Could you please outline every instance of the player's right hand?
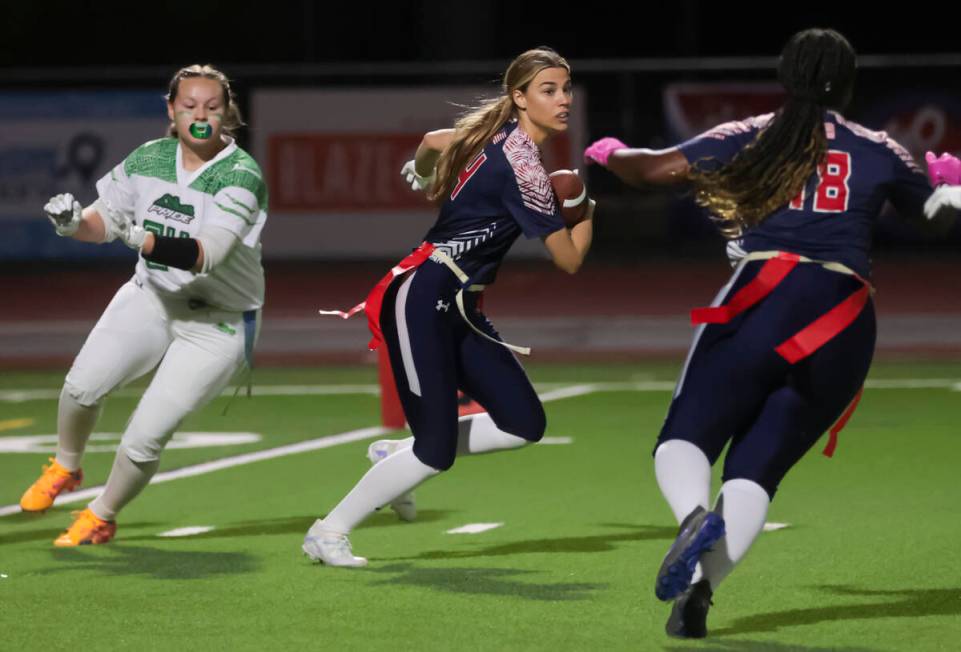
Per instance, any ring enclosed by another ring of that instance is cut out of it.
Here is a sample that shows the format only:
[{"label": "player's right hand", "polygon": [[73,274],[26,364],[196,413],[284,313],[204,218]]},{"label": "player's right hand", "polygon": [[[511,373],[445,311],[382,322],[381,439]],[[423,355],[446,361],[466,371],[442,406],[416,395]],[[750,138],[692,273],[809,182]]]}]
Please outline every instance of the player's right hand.
[{"label": "player's right hand", "polygon": [[961,186],[940,185],[932,194],[924,204],[924,212],[928,219],[934,219],[942,210],[949,209],[961,209]]},{"label": "player's right hand", "polygon": [[44,207],[44,211],[54,226],[57,234],[62,237],[68,237],[74,235],[79,228],[82,218],[82,205],[69,193],[62,193],[51,198]]},{"label": "player's right hand", "polygon": [[617,138],[609,137],[605,137],[596,141],[586,148],[584,152],[584,160],[588,163],[597,163],[607,168],[609,158],[612,153],[620,149],[626,149],[628,146]]},{"label": "player's right hand", "polygon": [[415,160],[412,159],[404,164],[401,170],[401,176],[405,177],[406,182],[409,183],[414,191],[426,191],[434,183],[435,175],[433,171],[429,176],[423,177],[417,173],[416,168]]}]

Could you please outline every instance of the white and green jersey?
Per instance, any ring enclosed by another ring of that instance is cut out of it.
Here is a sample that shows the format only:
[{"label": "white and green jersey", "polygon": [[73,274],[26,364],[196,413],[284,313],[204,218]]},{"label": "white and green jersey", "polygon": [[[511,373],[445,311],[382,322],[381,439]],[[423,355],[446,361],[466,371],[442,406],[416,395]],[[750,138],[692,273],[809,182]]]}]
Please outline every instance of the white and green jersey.
[{"label": "white and green jersey", "polygon": [[148,142],[138,148],[96,183],[99,196],[112,210],[121,212],[150,232],[169,237],[196,237],[205,226],[213,225],[233,231],[239,240],[224,260],[208,273],[198,274],[154,263],[140,257],[136,269],[136,278],[160,294],[199,299],[218,308],[240,311],[259,309],[264,302],[264,276],[261,260],[260,235],[266,220],[267,189],[259,167],[252,157],[231,141],[215,158],[191,173],[183,169],[180,143],[177,138],[165,138]]}]

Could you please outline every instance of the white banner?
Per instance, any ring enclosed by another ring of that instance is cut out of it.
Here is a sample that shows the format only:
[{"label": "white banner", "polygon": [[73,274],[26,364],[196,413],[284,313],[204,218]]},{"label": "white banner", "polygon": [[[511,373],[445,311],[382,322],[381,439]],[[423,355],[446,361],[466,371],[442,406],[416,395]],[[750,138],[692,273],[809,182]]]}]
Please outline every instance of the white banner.
[{"label": "white banner", "polygon": [[[253,93],[251,105],[252,153],[264,169],[270,192],[269,222],[262,239],[266,258],[331,258],[336,259],[399,258],[415,247],[434,221],[437,210],[420,193],[413,193],[398,174],[402,164],[412,158],[424,132],[451,126],[458,115],[484,97],[496,94],[496,90],[479,87],[447,87],[356,90],[259,89]],[[576,90],[569,132],[551,141],[544,152],[547,169],[577,167],[585,136],[585,97]],[[544,249],[540,242],[515,244],[515,251],[535,255]]]}]

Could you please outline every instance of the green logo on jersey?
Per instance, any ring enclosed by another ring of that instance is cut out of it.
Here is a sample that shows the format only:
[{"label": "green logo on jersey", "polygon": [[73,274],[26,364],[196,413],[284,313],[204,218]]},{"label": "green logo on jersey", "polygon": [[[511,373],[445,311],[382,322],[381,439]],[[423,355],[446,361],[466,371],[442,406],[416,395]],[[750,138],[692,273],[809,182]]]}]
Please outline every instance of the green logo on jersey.
[{"label": "green logo on jersey", "polygon": [[188,225],[195,218],[195,211],[193,206],[182,203],[179,198],[168,193],[159,198],[149,207],[147,212],[156,214],[162,218],[177,221]]}]

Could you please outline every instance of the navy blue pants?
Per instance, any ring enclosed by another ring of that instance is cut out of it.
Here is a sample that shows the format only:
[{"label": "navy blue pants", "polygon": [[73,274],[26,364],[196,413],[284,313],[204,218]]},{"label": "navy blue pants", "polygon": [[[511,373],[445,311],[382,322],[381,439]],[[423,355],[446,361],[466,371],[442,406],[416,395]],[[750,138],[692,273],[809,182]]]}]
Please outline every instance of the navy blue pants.
[{"label": "navy blue pants", "polygon": [[[858,279],[811,264],[800,264],[762,301],[726,324],[710,324],[699,327],[657,443],[677,438],[697,445],[714,465],[726,444],[731,443],[724,464],[723,480],[745,478],[760,484],[772,498],[782,478],[844,411],[863,384],[872,360],[876,331],[873,304],[870,300],[854,322],[809,356],[791,365],[774,349],[862,287]],[[741,268],[727,289],[721,291],[721,304],[756,275],[764,261],[751,261]]]},{"label": "navy blue pants", "polygon": [[[414,453],[422,463],[443,471],[453,466],[457,450],[458,422],[457,390],[461,389],[485,408],[499,429],[533,442],[540,440],[546,427],[544,410],[525,372],[510,350],[482,337],[471,329],[459,313],[454,297],[459,286],[453,273],[444,265],[428,260],[413,272],[395,279],[386,292],[381,312],[381,326],[401,402],[415,440]],[[490,336],[499,339],[493,327],[477,307],[478,294],[469,292],[465,294],[465,311],[475,325]]]}]

